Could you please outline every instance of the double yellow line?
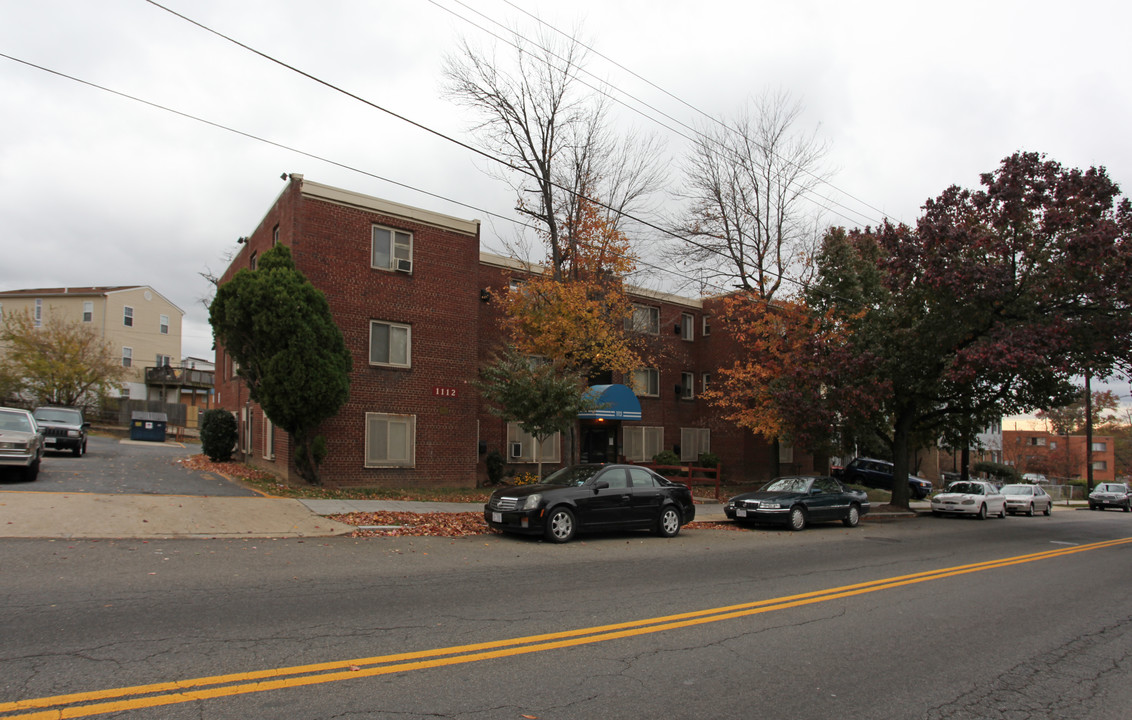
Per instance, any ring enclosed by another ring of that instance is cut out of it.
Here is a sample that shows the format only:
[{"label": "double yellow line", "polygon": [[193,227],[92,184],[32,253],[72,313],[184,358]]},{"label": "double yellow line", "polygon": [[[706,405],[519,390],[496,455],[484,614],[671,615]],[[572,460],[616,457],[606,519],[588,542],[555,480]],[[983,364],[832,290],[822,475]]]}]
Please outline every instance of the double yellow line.
[{"label": "double yellow line", "polygon": [[629,622],[510,639],[429,650],[215,676],[0,703],[0,719],[57,720],[175,704],[476,662],[614,640],[683,628],[823,602],[930,581],[1132,543],[1131,537],[866,582],[784,597]]}]

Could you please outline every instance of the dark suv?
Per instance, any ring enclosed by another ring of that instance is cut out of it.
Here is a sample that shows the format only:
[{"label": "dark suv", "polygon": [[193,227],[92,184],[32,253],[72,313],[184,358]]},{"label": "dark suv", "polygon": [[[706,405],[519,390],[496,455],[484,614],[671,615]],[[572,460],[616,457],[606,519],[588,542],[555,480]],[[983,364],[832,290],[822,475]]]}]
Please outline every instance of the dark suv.
[{"label": "dark suv", "polygon": [[[893,487],[893,464],[887,461],[868,458],[856,458],[837,474],[842,481],[848,484],[856,485],[892,491]],[[932,488],[932,482],[911,474],[908,479],[910,495],[915,499],[922,499],[930,495]]]},{"label": "dark suv", "polygon": [[85,454],[87,445],[87,431],[90,426],[84,419],[82,410],[76,408],[44,406],[34,409],[33,416],[44,434],[44,450],[64,451],[69,449],[77,458]]}]

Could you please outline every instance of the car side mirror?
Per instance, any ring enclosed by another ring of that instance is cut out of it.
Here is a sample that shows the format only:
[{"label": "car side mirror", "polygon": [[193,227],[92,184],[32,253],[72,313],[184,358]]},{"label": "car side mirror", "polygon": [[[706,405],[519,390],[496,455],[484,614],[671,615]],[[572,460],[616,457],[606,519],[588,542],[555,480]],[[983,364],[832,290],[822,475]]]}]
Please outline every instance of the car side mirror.
[{"label": "car side mirror", "polygon": [[594,483],[592,487],[595,494],[601,489],[609,488],[609,481],[601,480]]}]

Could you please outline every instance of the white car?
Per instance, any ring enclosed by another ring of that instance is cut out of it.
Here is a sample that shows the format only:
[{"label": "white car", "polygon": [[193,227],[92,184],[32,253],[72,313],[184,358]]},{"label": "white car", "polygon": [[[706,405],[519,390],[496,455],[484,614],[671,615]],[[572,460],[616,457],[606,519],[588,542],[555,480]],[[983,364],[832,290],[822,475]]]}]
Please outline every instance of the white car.
[{"label": "white car", "polygon": [[992,514],[1001,518],[1006,517],[1006,498],[994,485],[988,482],[971,480],[952,483],[945,492],[934,496],[931,501],[932,515],[953,514],[968,514],[983,519]]},{"label": "white car", "polygon": [[1032,517],[1038,510],[1048,517],[1052,513],[1052,498],[1044,489],[1037,485],[1023,484],[1011,484],[1002,487],[1001,492],[1005,495],[1007,512],[1011,514],[1018,513],[1024,513]]}]

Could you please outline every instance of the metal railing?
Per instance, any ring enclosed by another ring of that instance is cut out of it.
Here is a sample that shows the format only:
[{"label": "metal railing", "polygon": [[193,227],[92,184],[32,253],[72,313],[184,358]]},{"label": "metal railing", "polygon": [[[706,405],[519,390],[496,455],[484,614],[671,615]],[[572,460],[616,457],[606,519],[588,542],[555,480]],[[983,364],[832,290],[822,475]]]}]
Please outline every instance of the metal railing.
[{"label": "metal railing", "polygon": [[214,386],[215,371],[180,368],[164,366],[162,367],[146,368],[145,375],[145,381],[147,385],[166,385],[200,387],[206,387],[210,388]]}]

